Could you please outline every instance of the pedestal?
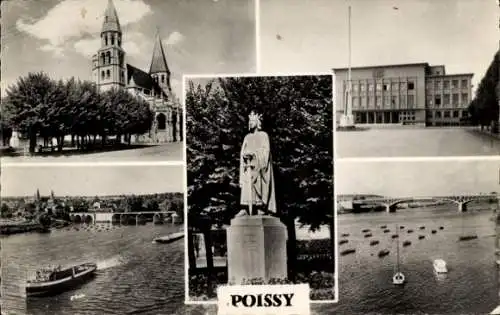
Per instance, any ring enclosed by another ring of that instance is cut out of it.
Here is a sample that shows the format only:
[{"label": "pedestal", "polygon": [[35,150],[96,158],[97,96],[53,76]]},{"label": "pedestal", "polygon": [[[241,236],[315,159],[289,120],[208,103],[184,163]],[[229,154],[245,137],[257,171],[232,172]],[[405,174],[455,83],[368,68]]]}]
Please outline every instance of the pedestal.
[{"label": "pedestal", "polygon": [[354,127],[354,118],[352,114],[343,114],[340,118],[339,123],[339,127],[343,128],[347,128]]},{"label": "pedestal", "polygon": [[248,216],[237,217],[231,220],[230,226],[227,230],[228,268],[228,281],[233,284],[240,285],[246,280],[253,279],[262,279],[266,284],[271,279],[283,279],[287,278],[287,253],[286,249],[287,233],[287,228],[278,218],[270,216],[260,215]]}]

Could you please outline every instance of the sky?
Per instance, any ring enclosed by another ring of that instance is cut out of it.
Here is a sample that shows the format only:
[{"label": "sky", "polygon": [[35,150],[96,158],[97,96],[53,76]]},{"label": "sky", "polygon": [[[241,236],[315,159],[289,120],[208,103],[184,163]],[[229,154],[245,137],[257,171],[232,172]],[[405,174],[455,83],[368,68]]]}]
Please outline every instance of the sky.
[{"label": "sky", "polygon": [[369,161],[358,162],[336,161],[335,174],[335,187],[337,195],[360,194],[371,194],[395,197],[424,196],[443,196],[456,194],[467,195],[483,193],[500,192],[499,172],[500,168],[500,161],[484,160],[475,161],[467,160],[406,161],[390,161],[378,162]]},{"label": "sky", "polygon": [[[178,97],[182,95],[182,74],[254,72],[256,67],[256,42],[255,5],[253,0],[113,0],[117,11],[123,34],[123,44],[127,62],[148,72],[151,60],[155,35],[158,29],[163,43],[168,65],[172,74],[172,86]],[[33,71],[44,71],[56,79],[74,76],[83,79],[91,80],[91,58],[100,46],[99,37],[108,0],[10,0],[1,2],[2,18],[2,43],[1,47],[2,59],[1,67],[2,81],[1,90],[3,94],[7,86],[15,82],[18,77]]]},{"label": "sky", "polygon": [[351,27],[352,53],[352,66],[363,66],[425,62],[438,65],[445,64],[447,73],[474,73],[473,83],[476,87],[499,48],[498,20],[499,8],[496,0],[306,0],[265,0],[260,2],[260,70],[267,72],[302,72],[327,71],[333,68],[342,68],[348,66],[348,5],[352,7]]},{"label": "sky", "polygon": [[38,188],[41,195],[49,195],[52,189],[56,196],[100,196],[124,194],[148,194],[174,192],[184,192],[184,166],[149,166],[145,165],[135,166],[114,166],[97,164],[90,166],[81,166],[77,165],[69,166],[3,166],[0,180],[2,197],[23,196],[33,196]]}]

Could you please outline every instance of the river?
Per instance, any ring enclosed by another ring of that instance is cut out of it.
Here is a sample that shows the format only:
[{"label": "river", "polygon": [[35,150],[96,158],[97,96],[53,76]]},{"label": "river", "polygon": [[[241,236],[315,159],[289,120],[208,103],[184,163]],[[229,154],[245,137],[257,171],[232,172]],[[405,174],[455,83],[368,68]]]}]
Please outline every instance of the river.
[{"label": "river", "polygon": [[336,151],[339,157],[343,158],[356,157],[391,157],[395,156],[404,157],[443,156],[459,156],[500,155],[500,141],[488,135],[479,133],[476,129],[464,128],[423,128],[401,127],[399,128],[375,128],[362,131],[349,131],[336,133]]},{"label": "river", "polygon": [[[38,234],[34,233],[9,236],[2,239],[2,275],[3,297],[2,314],[53,314],[73,315],[102,314],[176,314],[185,309],[184,304],[184,241],[180,240],[170,244],[152,244],[154,237],[178,231],[180,227],[169,224],[162,225],[126,226],[95,231],[77,230],[58,230],[48,234]],[[25,299],[24,283],[29,272],[46,265],[62,265],[79,263],[93,260],[99,265],[96,277],[76,290],[53,297]],[[71,300],[77,294],[79,298]]]},{"label": "river", "polygon": [[[349,239],[348,243],[340,246],[339,251],[349,248],[355,248],[357,253],[340,257],[339,266],[339,303],[335,305],[322,305],[315,308],[318,314],[488,314],[498,305],[498,281],[495,263],[495,223],[491,221],[492,211],[471,211],[475,209],[489,207],[469,205],[471,212],[460,214],[453,208],[430,209],[428,208],[399,210],[395,213],[346,214],[338,215],[339,239]],[[396,241],[391,238],[396,228],[396,224],[404,225],[404,229],[400,230],[400,268],[408,281],[404,287],[395,286],[391,283],[396,263]],[[449,273],[443,277],[437,277],[433,270],[432,261],[440,257],[447,262]],[[460,235],[476,233],[479,239],[463,242],[457,242]],[[380,249],[390,249],[390,254],[382,259],[377,256]],[[373,238],[365,238],[362,229],[371,229]],[[386,225],[392,232],[384,234],[381,225]],[[370,240],[380,240],[380,245],[370,246]],[[404,240],[409,240],[413,243],[407,247],[401,246]],[[340,237],[342,233],[350,233],[350,237]],[[425,235],[425,239],[419,240],[418,235]],[[414,233],[408,234],[407,229],[413,229]],[[432,228],[437,230],[436,234],[431,233]],[[420,226],[425,226],[425,230],[419,230]]]}]

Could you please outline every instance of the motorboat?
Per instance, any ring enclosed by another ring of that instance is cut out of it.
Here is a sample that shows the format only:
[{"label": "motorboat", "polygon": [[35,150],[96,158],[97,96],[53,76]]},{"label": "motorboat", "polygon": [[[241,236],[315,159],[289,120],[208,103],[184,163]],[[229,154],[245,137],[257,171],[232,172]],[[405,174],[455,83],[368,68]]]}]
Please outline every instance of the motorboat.
[{"label": "motorboat", "polygon": [[448,272],[447,268],[446,263],[444,260],[440,259],[436,259],[435,261],[434,259],[433,266],[436,273],[446,273]]},{"label": "motorboat", "polygon": [[170,234],[166,236],[154,238],[153,242],[158,243],[162,243],[166,244],[171,243],[184,237],[185,233],[183,231],[179,232],[178,232]]},{"label": "motorboat", "polygon": [[70,290],[93,277],[97,268],[97,264],[93,263],[84,263],[79,265],[63,268],[59,267],[55,268],[45,268],[36,271],[36,275],[26,281],[26,297],[39,296],[50,296]]}]

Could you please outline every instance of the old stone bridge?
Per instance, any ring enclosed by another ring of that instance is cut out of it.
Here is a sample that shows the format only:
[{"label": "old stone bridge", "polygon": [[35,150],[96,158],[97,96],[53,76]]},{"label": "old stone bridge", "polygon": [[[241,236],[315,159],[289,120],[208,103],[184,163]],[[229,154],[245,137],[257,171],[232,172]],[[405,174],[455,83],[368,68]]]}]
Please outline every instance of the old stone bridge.
[{"label": "old stone bridge", "polygon": [[176,212],[172,211],[144,212],[107,212],[94,211],[90,212],[76,212],[70,213],[71,220],[76,223],[97,224],[101,223],[120,224],[142,224],[148,221],[151,221],[156,224],[160,224],[165,222],[180,223],[183,219]]}]

